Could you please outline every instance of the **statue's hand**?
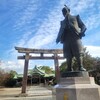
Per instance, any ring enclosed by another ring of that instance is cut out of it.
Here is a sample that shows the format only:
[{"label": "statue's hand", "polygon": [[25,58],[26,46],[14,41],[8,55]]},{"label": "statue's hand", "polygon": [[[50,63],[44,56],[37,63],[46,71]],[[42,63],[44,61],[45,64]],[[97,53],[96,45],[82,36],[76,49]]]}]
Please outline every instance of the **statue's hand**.
[{"label": "statue's hand", "polygon": [[80,39],[85,36],[85,35],[82,31],[79,35]]},{"label": "statue's hand", "polygon": [[82,39],[82,34],[79,34],[79,38]]},{"label": "statue's hand", "polygon": [[59,42],[57,38],[56,40],[56,44],[60,43]]}]

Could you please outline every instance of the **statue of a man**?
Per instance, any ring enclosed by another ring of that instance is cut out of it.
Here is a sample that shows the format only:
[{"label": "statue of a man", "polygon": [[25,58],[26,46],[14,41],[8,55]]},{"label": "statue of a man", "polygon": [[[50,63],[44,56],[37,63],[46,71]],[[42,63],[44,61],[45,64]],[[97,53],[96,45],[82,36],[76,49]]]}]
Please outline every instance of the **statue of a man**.
[{"label": "statue of a man", "polygon": [[58,36],[56,40],[56,43],[60,42],[63,43],[63,50],[64,56],[67,60],[67,71],[72,71],[73,69],[71,63],[72,65],[72,58],[75,57],[77,61],[79,67],[78,68],[79,71],[86,71],[86,70],[83,66],[82,55],[83,57],[83,48],[81,40],[82,37],[85,36],[86,27],[80,18],[80,16],[79,15],[75,16],[71,15],[70,13],[70,9],[65,5],[66,6],[62,9],[63,17],[64,15],[64,19],[65,20],[61,21],[61,26],[59,31]]}]

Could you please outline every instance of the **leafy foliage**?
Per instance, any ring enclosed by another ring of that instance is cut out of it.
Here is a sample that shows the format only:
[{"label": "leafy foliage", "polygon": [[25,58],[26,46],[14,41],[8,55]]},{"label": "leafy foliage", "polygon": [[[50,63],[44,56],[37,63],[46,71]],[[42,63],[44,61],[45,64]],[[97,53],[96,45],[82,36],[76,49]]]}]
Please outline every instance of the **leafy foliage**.
[{"label": "leafy foliage", "polygon": [[40,66],[39,68],[42,70],[44,70],[46,74],[54,74],[55,72],[53,69],[48,66]]},{"label": "leafy foliage", "polygon": [[63,72],[64,72],[67,67],[67,63],[65,62],[63,62],[60,67],[60,71]]},{"label": "leafy foliage", "polygon": [[5,74],[4,70],[0,69],[0,85],[3,85],[4,83],[5,78]]},{"label": "leafy foliage", "polygon": [[12,87],[15,86],[16,82],[15,78],[14,80],[15,71],[12,71],[12,70],[9,72],[5,72],[4,70],[0,69],[0,85],[8,87]]}]

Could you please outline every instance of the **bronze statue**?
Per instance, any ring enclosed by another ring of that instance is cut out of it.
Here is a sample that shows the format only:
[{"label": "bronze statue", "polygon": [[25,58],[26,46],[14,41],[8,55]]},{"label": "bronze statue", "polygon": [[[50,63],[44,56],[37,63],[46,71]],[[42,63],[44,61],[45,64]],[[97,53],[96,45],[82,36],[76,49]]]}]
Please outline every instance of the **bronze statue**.
[{"label": "bronze statue", "polygon": [[81,40],[82,37],[85,36],[86,27],[82,21],[79,15],[75,16],[74,16],[70,14],[70,10],[65,4],[65,6],[62,10],[63,16],[65,17],[63,21],[61,21],[61,26],[59,31],[58,36],[56,40],[56,43],[60,42],[63,43],[63,48],[64,56],[67,60],[67,71],[73,71],[72,64],[71,66],[72,62],[72,58],[75,57],[78,63],[78,67],[79,65],[78,70],[81,71],[86,71],[86,70],[83,66],[83,59],[82,61],[83,56],[82,58],[83,52],[83,48]]}]

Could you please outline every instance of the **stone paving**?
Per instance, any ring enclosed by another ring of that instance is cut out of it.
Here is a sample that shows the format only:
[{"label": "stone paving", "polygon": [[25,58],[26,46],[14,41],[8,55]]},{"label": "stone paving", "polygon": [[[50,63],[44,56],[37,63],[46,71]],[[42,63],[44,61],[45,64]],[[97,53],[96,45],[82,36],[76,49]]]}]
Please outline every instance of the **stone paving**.
[{"label": "stone paving", "polygon": [[0,98],[0,100],[53,100],[51,96],[38,96],[34,97],[6,97],[4,98],[5,97]]},{"label": "stone paving", "polygon": [[46,96],[44,95],[48,96],[46,95],[52,95],[52,91],[49,89],[46,88],[48,87],[35,86],[30,86],[27,90],[28,97],[29,96]]},{"label": "stone paving", "polygon": [[47,88],[48,87],[38,86],[31,86],[27,87],[27,93],[26,91],[27,96],[25,95],[21,95],[21,88],[0,88],[0,100],[53,100],[52,97],[52,90]]}]

